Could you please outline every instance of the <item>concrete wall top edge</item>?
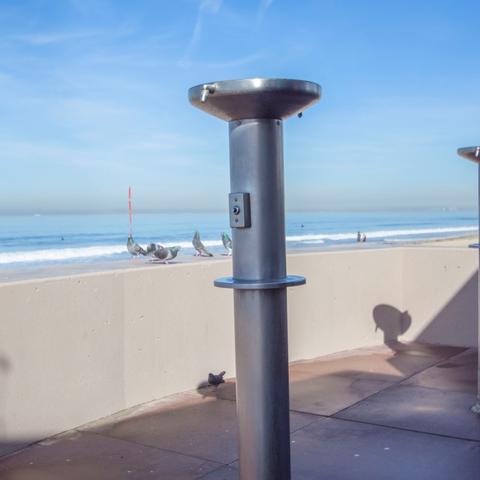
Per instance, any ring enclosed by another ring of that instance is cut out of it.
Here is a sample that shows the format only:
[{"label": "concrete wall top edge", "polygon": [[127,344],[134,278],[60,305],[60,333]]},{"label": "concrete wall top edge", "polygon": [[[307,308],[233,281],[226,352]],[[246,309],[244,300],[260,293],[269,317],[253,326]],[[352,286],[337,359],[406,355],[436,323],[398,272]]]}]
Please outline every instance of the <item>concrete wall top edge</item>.
[{"label": "concrete wall top edge", "polygon": [[[216,258],[203,261],[189,261],[180,263],[164,264],[142,264],[142,265],[120,268],[110,268],[106,263],[97,269],[84,272],[69,272],[67,267],[61,269],[57,275],[46,267],[42,268],[45,274],[34,274],[34,278],[27,278],[27,274],[22,278],[7,280],[0,279],[0,288],[17,284],[40,283],[56,281],[62,281],[68,279],[77,279],[107,275],[120,276],[128,273],[149,272],[153,270],[166,269],[199,269],[212,264],[228,264],[232,261],[228,258]],[[303,257],[308,256],[328,256],[363,255],[377,253],[390,254],[403,251],[405,247],[383,247],[370,247],[363,249],[347,248],[339,250],[308,251],[288,252],[287,258]]]}]

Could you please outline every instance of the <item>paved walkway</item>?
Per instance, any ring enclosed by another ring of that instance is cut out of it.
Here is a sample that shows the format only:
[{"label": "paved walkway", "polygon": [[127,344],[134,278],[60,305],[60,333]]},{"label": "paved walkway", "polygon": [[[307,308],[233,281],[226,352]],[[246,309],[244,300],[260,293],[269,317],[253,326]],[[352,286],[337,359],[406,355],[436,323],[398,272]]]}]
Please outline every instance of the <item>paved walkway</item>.
[{"label": "paved walkway", "polygon": [[[459,348],[398,343],[388,348],[362,349],[291,365],[291,436],[293,480],[321,479],[332,480],[418,479],[453,480],[480,480],[480,419],[468,410],[475,400],[476,384],[476,352]],[[208,388],[167,398],[128,410],[34,445],[0,460],[0,480],[100,480],[145,479],[186,480],[194,479],[219,480],[238,480],[235,406],[235,385],[233,380],[217,388]]]}]

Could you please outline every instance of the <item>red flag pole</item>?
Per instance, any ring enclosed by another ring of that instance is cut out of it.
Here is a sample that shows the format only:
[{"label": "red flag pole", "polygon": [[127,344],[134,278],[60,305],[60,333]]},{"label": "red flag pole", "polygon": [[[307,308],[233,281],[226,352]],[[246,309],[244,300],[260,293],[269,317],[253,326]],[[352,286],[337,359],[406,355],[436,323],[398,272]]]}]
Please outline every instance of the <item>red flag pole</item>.
[{"label": "red flag pole", "polygon": [[128,194],[128,198],[129,216],[129,232],[130,238],[132,235],[132,210],[131,191],[131,186],[129,186]]}]

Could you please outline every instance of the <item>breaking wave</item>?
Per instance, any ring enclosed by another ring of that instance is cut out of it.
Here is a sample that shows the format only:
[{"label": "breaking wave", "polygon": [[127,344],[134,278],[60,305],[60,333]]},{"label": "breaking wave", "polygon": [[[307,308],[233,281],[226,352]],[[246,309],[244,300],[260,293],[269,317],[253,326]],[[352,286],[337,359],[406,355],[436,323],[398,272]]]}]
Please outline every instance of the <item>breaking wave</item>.
[{"label": "breaking wave", "polygon": [[77,247],[57,249],[52,249],[25,251],[7,252],[0,253],[0,264],[21,263],[52,261],[60,261],[74,259],[82,259],[109,256],[126,252],[126,246],[122,245],[107,245],[105,246]]}]

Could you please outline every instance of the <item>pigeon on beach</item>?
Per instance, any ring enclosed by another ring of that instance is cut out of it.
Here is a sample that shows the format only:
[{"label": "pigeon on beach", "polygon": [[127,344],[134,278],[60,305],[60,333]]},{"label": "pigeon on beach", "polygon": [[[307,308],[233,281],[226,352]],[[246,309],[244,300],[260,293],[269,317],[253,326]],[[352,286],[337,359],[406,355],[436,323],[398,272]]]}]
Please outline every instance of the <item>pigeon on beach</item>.
[{"label": "pigeon on beach", "polygon": [[218,374],[209,373],[208,378],[208,384],[213,386],[217,386],[221,384],[221,383],[225,383],[224,376],[227,372],[223,371]]},{"label": "pigeon on beach", "polygon": [[168,253],[166,249],[163,245],[160,244],[150,243],[147,248],[147,255],[153,259],[154,260],[156,260],[165,261],[168,255]]},{"label": "pigeon on beach", "polygon": [[157,249],[157,245],[155,243],[151,243],[147,246],[146,251],[147,256],[152,256],[153,252]]},{"label": "pigeon on beach", "polygon": [[195,231],[192,241],[192,244],[196,251],[195,256],[207,256],[211,257],[214,255],[208,251],[203,244],[200,239],[200,233],[197,231]]},{"label": "pigeon on beach", "polygon": [[141,255],[145,256],[147,253],[140,245],[135,242],[131,234],[128,238],[127,241],[127,249],[130,254],[135,257]]},{"label": "pigeon on beach", "polygon": [[226,252],[227,255],[231,255],[232,251],[232,241],[228,234],[224,232],[222,232],[221,236],[223,244],[224,247],[227,253]]},{"label": "pigeon on beach", "polygon": [[174,246],[170,247],[166,247],[166,249],[168,253],[165,263],[167,263],[177,257],[178,253],[181,248],[180,246]]},{"label": "pigeon on beach", "polygon": [[160,262],[167,263],[175,258],[176,258],[181,247],[177,246],[165,247],[159,244],[158,245],[151,243],[147,248],[147,254],[155,260],[159,260]]}]

